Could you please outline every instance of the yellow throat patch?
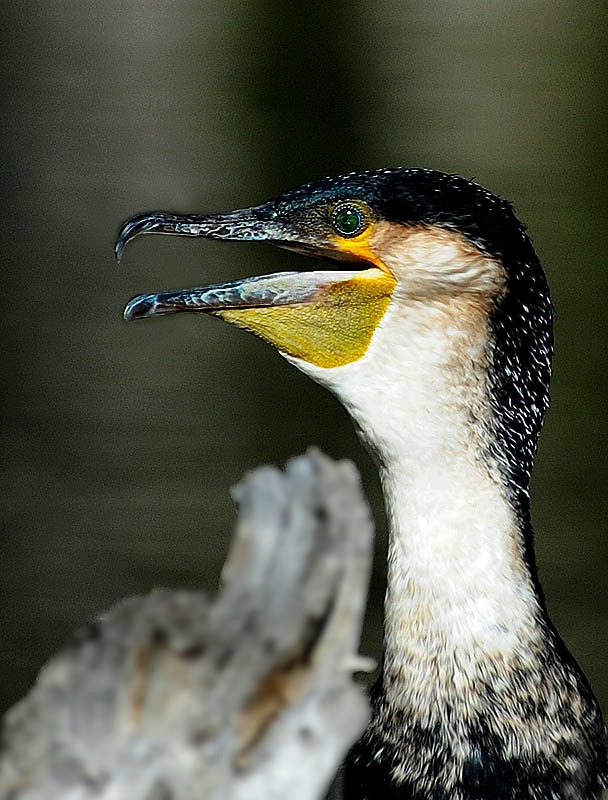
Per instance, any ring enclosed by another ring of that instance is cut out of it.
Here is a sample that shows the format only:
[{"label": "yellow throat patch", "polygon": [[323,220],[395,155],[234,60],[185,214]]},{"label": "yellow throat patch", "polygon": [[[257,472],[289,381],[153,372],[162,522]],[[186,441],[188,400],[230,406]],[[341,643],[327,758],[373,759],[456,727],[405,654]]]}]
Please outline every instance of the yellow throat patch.
[{"label": "yellow throat patch", "polygon": [[254,333],[287,354],[324,368],[339,367],[357,360],[366,352],[374,332],[387,309],[396,282],[391,273],[377,267],[371,267],[346,280],[324,284],[307,302],[261,307],[224,309],[212,312],[224,320]]}]

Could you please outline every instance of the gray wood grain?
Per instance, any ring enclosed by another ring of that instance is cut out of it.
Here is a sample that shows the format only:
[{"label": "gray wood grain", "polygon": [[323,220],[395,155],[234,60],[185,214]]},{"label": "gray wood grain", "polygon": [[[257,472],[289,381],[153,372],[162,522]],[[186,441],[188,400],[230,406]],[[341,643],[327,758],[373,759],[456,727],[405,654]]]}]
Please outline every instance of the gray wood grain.
[{"label": "gray wood grain", "polygon": [[348,462],[335,463],[315,450],[289,463],[284,472],[266,466],[254,471],[233,491],[240,510],[236,534],[223,575],[223,586],[214,602],[195,592],[157,590],[145,597],[129,598],[100,617],[42,669],[33,690],[4,717],[0,763],[0,799],[5,800],[86,800],[185,800],[207,798],[214,800],[273,799],[312,800],[323,796],[346,752],[365,727],[369,714],[368,700],[352,679],[353,671],[369,666],[357,654],[371,562],[373,529],[355,468]]}]

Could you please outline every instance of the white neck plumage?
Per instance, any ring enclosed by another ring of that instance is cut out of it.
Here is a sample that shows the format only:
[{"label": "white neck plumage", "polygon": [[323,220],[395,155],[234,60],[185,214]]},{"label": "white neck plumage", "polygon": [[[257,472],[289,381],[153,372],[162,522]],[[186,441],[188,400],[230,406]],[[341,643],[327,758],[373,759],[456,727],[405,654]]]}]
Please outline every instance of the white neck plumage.
[{"label": "white neck plumage", "polygon": [[428,682],[427,665],[441,663],[447,672],[472,660],[509,659],[518,647],[533,635],[539,606],[523,555],[523,540],[515,512],[508,501],[504,481],[488,452],[492,423],[486,383],[489,353],[487,310],[475,297],[408,304],[409,314],[397,306],[388,310],[364,358],[343,368],[327,371],[305,368],[315,379],[329,385],[350,411],[363,436],[379,458],[390,533],[385,631],[385,690],[406,686],[408,694],[419,690],[421,682]]}]

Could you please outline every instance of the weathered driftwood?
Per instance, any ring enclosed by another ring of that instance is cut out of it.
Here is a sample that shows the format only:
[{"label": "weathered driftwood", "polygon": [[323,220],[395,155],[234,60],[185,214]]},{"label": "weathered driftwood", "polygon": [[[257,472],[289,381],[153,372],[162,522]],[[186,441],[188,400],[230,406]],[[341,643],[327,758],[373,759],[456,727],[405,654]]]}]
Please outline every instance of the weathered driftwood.
[{"label": "weathered driftwood", "polygon": [[367,724],[368,702],[352,680],[352,672],[366,665],[356,655],[365,605],[371,556],[372,527],[355,468],[349,462],[334,463],[316,451],[292,461],[283,473],[273,468],[259,468],[233,492],[240,509],[237,532],[223,576],[223,588],[214,603],[197,593],[161,591],[121,602],[77,637],[75,642],[45,665],[32,691],[5,716],[0,763],[0,799],[5,800],[170,800],[272,800],[309,800],[322,797],[347,750]]}]

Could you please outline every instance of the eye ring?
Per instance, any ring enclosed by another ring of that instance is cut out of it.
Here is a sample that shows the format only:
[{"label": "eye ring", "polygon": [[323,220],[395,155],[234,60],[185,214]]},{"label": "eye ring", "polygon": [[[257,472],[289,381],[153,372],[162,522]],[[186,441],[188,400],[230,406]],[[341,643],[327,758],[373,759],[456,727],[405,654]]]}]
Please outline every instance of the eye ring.
[{"label": "eye ring", "polygon": [[337,204],[332,213],[332,224],[337,233],[344,237],[353,237],[362,231],[366,224],[366,219],[361,209],[356,205],[349,202]]}]

